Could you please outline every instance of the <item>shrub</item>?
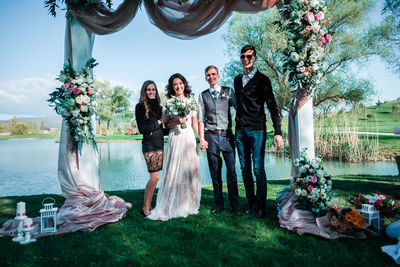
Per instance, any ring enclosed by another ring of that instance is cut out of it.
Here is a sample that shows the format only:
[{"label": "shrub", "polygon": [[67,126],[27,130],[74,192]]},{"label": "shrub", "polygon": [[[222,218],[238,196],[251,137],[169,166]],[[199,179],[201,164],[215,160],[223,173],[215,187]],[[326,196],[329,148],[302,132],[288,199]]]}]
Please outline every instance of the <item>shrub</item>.
[{"label": "shrub", "polygon": [[368,115],[367,113],[367,118],[370,119],[374,116],[370,113]]},{"label": "shrub", "polygon": [[0,133],[3,133],[5,129],[3,125],[0,125]]},{"label": "shrub", "polygon": [[16,123],[16,125],[15,126],[11,128],[11,134],[17,135],[28,134],[28,131],[29,127],[27,123]]},{"label": "shrub", "polygon": [[399,112],[399,105],[397,104],[393,104],[392,107],[392,113],[394,114],[398,114]]}]

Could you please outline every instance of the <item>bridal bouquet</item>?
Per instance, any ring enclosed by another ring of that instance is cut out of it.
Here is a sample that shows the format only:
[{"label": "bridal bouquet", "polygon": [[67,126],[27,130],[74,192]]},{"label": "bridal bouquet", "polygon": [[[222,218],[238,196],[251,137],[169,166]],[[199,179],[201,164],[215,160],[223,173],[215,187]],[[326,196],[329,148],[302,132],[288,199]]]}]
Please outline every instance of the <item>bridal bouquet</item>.
[{"label": "bridal bouquet", "polygon": [[[172,98],[167,101],[165,105],[169,116],[179,116],[183,117],[187,116],[190,112],[191,111],[195,111],[198,109],[194,100],[189,98],[178,97],[172,96]],[[186,123],[183,123],[181,126],[182,129],[187,128]]]},{"label": "bridal bouquet", "polygon": [[316,157],[310,161],[305,155],[305,150],[299,158],[295,160],[295,165],[299,167],[299,173],[296,178],[292,178],[292,183],[295,189],[294,191],[297,196],[299,196],[299,208],[312,211],[315,215],[317,217],[324,215],[332,204],[331,201],[333,193],[332,190],[332,178],[324,169],[321,165],[321,158]]},{"label": "bridal bouquet", "polygon": [[289,18],[283,22],[282,28],[288,32],[288,46],[284,53],[286,57],[284,64],[284,69],[288,74],[291,85],[291,90],[295,90],[307,88],[312,88],[319,83],[323,75],[322,66],[322,62],[326,53],[326,46],[332,41],[332,36],[328,31],[327,26],[333,22],[330,18],[325,18],[326,7],[323,0],[296,0],[285,6],[284,8],[288,14]]},{"label": "bridal bouquet", "polygon": [[394,201],[385,195],[381,194],[374,193],[370,195],[364,195],[360,193],[349,200],[350,203],[355,205],[357,209],[361,209],[363,203],[364,204],[370,204],[374,206],[374,208],[386,217],[392,217],[396,215],[399,211],[399,209],[396,205]]},{"label": "bridal bouquet", "polygon": [[57,79],[63,84],[50,94],[50,99],[46,100],[51,103],[50,106],[54,106],[54,110],[65,120],[69,128],[73,143],[76,147],[83,142],[89,143],[91,141],[94,147],[97,149],[97,143],[94,129],[90,121],[91,117],[96,114],[97,109],[96,92],[94,88],[94,82],[89,72],[97,64],[93,58],[87,62],[85,67],[80,74],[74,71],[70,62],[65,63],[63,69]]}]

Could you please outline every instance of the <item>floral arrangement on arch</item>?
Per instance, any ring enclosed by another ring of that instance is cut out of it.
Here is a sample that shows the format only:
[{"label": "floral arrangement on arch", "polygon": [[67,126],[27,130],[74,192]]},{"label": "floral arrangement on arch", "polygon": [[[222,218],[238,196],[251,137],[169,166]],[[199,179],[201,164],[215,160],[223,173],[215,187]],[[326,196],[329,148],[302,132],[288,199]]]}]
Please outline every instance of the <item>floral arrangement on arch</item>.
[{"label": "floral arrangement on arch", "polygon": [[376,193],[372,193],[371,195],[364,195],[360,193],[361,194],[355,195],[348,201],[352,204],[358,209],[362,209],[362,204],[369,204],[373,205],[376,210],[380,212],[383,216],[388,217],[394,217],[399,211],[399,209],[396,205],[394,201],[385,195]]},{"label": "floral arrangement on arch", "polygon": [[47,100],[57,113],[62,116],[68,126],[74,147],[77,147],[84,142],[89,143],[91,142],[97,150],[97,144],[95,132],[91,122],[91,117],[97,113],[97,102],[96,100],[97,94],[94,88],[94,81],[90,74],[90,70],[96,66],[95,59],[91,58],[86,64],[85,68],[79,73],[76,72],[69,61],[64,64],[63,69],[57,79],[63,84],[50,94],[50,99]]},{"label": "floral arrangement on arch", "polygon": [[282,28],[287,32],[288,40],[288,45],[285,54],[284,69],[288,74],[289,80],[291,84],[291,90],[293,91],[306,88],[310,90],[306,93],[311,93],[313,89],[319,83],[323,75],[322,66],[322,61],[326,52],[326,46],[332,41],[332,35],[328,32],[327,25],[332,23],[331,18],[325,18],[326,7],[323,0],[294,0],[284,7],[288,13],[289,18],[283,22]]},{"label": "floral arrangement on arch", "polygon": [[[180,116],[184,117],[188,115],[191,111],[196,111],[197,109],[196,103],[193,99],[184,97],[178,97],[172,96],[171,98],[166,101],[165,105],[167,112],[169,116]],[[186,123],[180,124],[182,129],[187,128]]]},{"label": "floral arrangement on arch", "polygon": [[315,215],[317,217],[325,215],[329,208],[332,204],[331,200],[333,195],[332,188],[332,178],[324,169],[321,164],[321,160],[318,156],[311,160],[308,159],[305,155],[305,151],[303,151],[298,159],[295,160],[295,165],[299,167],[299,173],[296,177],[292,178],[292,182],[295,194],[299,197],[299,202],[298,206],[300,209],[312,211]]}]

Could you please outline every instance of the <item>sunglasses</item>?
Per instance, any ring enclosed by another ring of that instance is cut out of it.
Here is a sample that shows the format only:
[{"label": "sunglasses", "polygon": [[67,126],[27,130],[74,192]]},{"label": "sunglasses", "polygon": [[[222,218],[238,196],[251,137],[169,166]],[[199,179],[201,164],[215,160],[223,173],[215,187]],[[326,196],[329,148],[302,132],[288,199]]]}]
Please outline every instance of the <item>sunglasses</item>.
[{"label": "sunglasses", "polygon": [[241,54],[240,59],[244,60],[242,59],[248,58],[246,59],[251,60],[252,59],[254,55],[253,54],[251,55],[242,55]]}]

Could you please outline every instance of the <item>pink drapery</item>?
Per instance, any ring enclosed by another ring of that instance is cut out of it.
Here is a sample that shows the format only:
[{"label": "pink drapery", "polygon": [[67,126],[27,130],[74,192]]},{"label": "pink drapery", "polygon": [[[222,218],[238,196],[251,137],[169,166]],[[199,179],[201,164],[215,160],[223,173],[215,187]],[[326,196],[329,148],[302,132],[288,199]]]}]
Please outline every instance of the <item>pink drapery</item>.
[{"label": "pink drapery", "polygon": [[[168,0],[160,1],[156,4],[150,0],[146,0],[144,5],[150,21],[168,35],[176,38],[185,39],[192,39],[213,32],[219,28],[233,12],[252,13],[263,11],[276,5],[281,6],[281,0],[215,0],[207,2],[203,0],[193,0],[183,4]],[[127,25],[135,16],[140,3],[138,0],[125,0],[114,12],[100,3],[86,10],[72,10],[79,23],[88,30],[96,34],[101,35],[109,34],[120,30]]]}]

